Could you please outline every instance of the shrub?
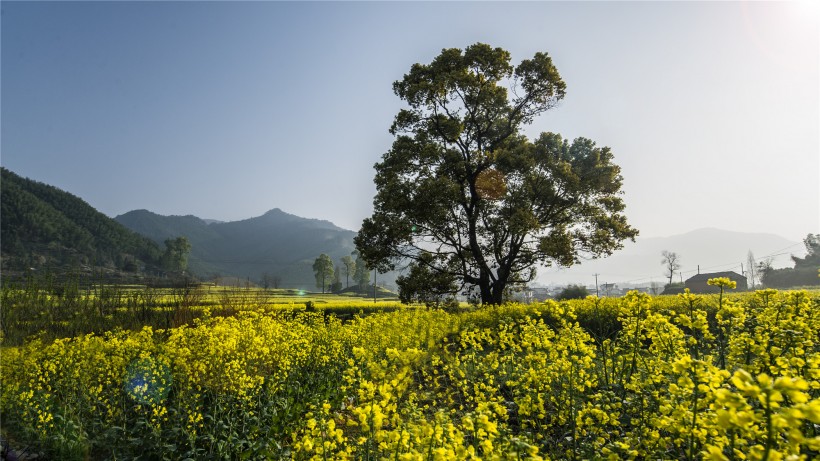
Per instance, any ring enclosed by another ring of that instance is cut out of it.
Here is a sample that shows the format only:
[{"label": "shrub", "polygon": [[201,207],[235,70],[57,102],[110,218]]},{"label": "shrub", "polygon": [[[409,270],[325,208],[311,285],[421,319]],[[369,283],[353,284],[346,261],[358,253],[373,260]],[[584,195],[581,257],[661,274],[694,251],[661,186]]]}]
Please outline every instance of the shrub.
[{"label": "shrub", "polygon": [[583,299],[590,295],[586,287],[578,285],[569,285],[560,292],[556,299],[560,301],[561,300],[578,299]]}]

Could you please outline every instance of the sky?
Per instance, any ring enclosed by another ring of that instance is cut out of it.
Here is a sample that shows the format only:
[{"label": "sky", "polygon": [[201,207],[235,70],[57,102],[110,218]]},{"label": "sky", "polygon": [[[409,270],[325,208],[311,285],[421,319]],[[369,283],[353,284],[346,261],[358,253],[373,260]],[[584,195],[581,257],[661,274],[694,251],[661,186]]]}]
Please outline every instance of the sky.
[{"label": "sky", "polygon": [[524,129],[530,138],[549,130],[570,139],[583,136],[610,148],[622,169],[627,220],[645,237],[671,236],[706,227],[745,232],[772,233],[797,241],[820,230],[820,123],[818,9],[815,2],[405,2],[242,2],[4,2],[0,3],[0,164],[16,173],[70,191],[111,217],[136,209],[230,221],[250,218],[275,208],[304,217],[324,219],[354,231],[372,211],[374,166],[394,141],[387,129],[403,104],[391,88],[416,62],[429,63],[444,48],[463,48],[480,41],[510,51],[514,65],[542,50],[551,56],[568,88],[563,102]]}]

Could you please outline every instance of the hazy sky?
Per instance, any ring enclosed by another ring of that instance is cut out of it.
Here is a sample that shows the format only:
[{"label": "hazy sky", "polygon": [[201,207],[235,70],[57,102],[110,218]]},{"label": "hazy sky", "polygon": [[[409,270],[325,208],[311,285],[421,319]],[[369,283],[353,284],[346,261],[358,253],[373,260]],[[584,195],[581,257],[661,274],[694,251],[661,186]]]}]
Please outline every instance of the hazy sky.
[{"label": "hazy sky", "polygon": [[796,241],[820,228],[820,175],[818,10],[813,1],[755,2],[332,3],[104,2],[19,3],[2,1],[2,165],[19,174],[66,189],[111,217],[140,207],[162,214],[189,214],[221,220],[244,220],[276,207],[301,216],[325,219],[355,231],[372,210],[374,165],[389,148],[393,138],[387,131],[402,103],[390,87],[417,62],[429,63],[442,49],[483,42],[510,50],[515,64],[539,51],[549,52],[567,85],[567,98],[526,130],[530,137],[549,130],[570,138],[585,136],[611,148],[623,172],[627,216],[643,237],[667,236],[705,227],[778,234]]}]

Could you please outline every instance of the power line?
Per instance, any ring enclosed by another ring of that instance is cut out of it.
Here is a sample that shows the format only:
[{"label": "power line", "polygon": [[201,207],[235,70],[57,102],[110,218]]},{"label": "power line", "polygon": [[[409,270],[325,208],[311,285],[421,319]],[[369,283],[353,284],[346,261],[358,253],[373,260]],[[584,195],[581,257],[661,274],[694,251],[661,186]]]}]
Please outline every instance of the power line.
[{"label": "power line", "polygon": [[[804,245],[801,243],[797,243],[778,250],[774,253],[757,258],[760,259],[772,258],[792,254],[789,252],[784,252],[784,250]],[[743,261],[739,262],[734,262],[710,266],[700,269],[704,270],[712,270],[722,268],[730,268],[743,265]],[[648,281],[652,281],[658,276],[643,276],[639,278],[626,281],[619,283],[626,284],[634,284]],[[698,273],[697,268],[684,271],[678,271],[682,274],[689,273]]]}]

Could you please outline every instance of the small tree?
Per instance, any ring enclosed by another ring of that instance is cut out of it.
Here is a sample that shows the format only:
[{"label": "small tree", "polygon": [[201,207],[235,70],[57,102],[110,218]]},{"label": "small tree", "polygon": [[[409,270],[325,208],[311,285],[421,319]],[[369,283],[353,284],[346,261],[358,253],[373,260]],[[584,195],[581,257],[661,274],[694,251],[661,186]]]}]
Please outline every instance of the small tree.
[{"label": "small tree", "polygon": [[356,265],[355,261],[350,255],[346,255],[341,258],[341,262],[342,262],[344,274],[346,278],[346,283],[345,287],[349,289],[349,280],[350,276],[355,274]]},{"label": "small tree", "polygon": [[166,239],[164,243],[166,247],[162,258],[163,266],[170,272],[175,272],[181,274],[187,269],[188,261],[188,256],[191,246],[188,240],[185,236],[181,236],[174,239]]},{"label": "small tree", "polygon": [[757,266],[754,255],[750,249],[747,255],[747,275],[746,273],[749,288],[754,289],[756,285],[757,275]]},{"label": "small tree", "polygon": [[355,266],[354,281],[356,282],[359,292],[364,291],[367,287],[369,283],[370,277],[370,269],[367,265],[365,261],[357,254],[357,258],[355,262]]},{"label": "small tree", "polygon": [[342,284],[340,279],[341,275],[341,269],[337,264],[334,269],[333,280],[330,291],[336,293],[342,290]]},{"label": "small tree", "polygon": [[762,283],[765,285],[766,280],[771,272],[775,270],[773,266],[773,257],[768,257],[757,263],[756,271]]},{"label": "small tree", "polygon": [[669,285],[673,285],[673,277],[675,272],[681,268],[680,259],[677,253],[664,250],[662,253],[663,260],[662,258],[661,264],[665,267],[664,275],[668,274],[669,280]]},{"label": "small tree", "polygon": [[316,279],[317,288],[321,288],[323,294],[325,292],[327,287],[333,278],[334,274],[334,266],[331,258],[326,254],[322,254],[314,261],[313,268]]}]

